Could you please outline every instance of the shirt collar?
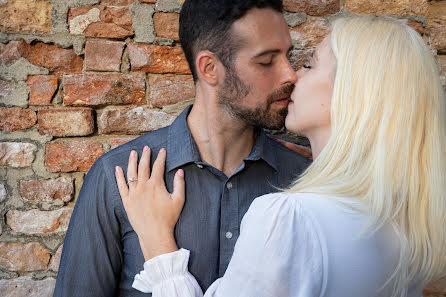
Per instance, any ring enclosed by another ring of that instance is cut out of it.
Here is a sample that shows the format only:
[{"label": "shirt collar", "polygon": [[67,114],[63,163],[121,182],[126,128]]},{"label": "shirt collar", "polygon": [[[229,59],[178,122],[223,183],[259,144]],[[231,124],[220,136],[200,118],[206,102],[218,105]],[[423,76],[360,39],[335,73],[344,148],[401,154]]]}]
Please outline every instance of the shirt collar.
[{"label": "shirt collar", "polygon": [[201,161],[201,159],[197,145],[192,136],[189,128],[187,122],[187,117],[192,109],[192,105],[190,105],[178,116],[170,126],[168,131],[167,148],[166,148],[168,153],[166,161],[166,170],[169,171],[184,165],[191,162],[197,162]]},{"label": "shirt collar", "polygon": [[[187,117],[192,109],[192,105],[190,105],[180,114],[170,126],[168,132],[167,147],[168,155],[166,161],[166,169],[168,172],[189,163],[194,163],[202,161],[196,142],[193,138],[187,123]],[[273,140],[268,137],[263,129],[260,128],[256,130],[256,138],[251,153],[244,160],[255,161],[262,159],[277,171],[277,158],[273,146]]]},{"label": "shirt collar", "polygon": [[256,161],[260,159],[264,160],[267,164],[268,163],[276,172],[278,167],[277,164],[278,163],[276,154],[273,146],[275,141],[268,137],[263,129],[259,128],[256,131],[256,137],[254,145],[252,150],[248,157],[247,156],[244,160]]}]

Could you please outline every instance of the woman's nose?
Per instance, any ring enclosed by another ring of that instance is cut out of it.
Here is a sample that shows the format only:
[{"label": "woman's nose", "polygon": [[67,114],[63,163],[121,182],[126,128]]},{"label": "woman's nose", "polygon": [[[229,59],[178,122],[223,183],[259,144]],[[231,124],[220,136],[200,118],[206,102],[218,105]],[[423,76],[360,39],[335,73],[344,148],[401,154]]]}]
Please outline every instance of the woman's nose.
[{"label": "woman's nose", "polygon": [[300,79],[304,73],[305,71],[304,67],[302,66],[298,69],[300,70],[297,70],[296,74],[298,79]]}]

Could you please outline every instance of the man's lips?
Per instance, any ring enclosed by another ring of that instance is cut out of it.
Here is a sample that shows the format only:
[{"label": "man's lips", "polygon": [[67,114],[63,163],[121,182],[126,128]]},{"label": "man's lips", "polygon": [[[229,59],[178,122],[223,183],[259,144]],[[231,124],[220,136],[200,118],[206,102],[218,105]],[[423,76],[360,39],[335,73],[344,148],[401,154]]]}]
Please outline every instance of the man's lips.
[{"label": "man's lips", "polygon": [[290,101],[290,98],[288,97],[284,98],[281,98],[277,100],[276,99],[273,103],[278,105],[287,106]]}]

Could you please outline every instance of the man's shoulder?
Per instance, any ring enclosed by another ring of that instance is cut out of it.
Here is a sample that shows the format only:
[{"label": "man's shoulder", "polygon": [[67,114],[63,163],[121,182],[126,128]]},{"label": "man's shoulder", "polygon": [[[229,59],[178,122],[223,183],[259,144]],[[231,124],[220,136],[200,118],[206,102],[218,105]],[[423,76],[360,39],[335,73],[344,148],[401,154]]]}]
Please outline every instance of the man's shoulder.
[{"label": "man's shoulder", "polygon": [[270,147],[274,152],[279,163],[298,164],[306,167],[310,165],[311,164],[311,160],[288,148],[282,144],[275,140],[270,137],[266,137]]},{"label": "man's shoulder", "polygon": [[134,150],[140,153],[145,145],[150,147],[152,151],[157,151],[163,147],[167,147],[169,128],[169,126],[144,134],[138,137],[111,150],[100,157],[96,162],[101,162],[103,166],[107,168],[117,166],[127,165],[128,160],[130,151]]}]

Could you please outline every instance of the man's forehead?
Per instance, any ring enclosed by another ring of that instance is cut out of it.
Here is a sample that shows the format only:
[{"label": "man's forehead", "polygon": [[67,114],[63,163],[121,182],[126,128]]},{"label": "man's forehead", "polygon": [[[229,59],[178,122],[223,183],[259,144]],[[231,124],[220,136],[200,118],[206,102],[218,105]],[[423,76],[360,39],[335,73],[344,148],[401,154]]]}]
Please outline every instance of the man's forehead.
[{"label": "man's forehead", "polygon": [[237,34],[241,37],[249,38],[255,36],[264,36],[268,37],[267,33],[283,33],[285,28],[289,37],[288,27],[281,13],[270,8],[253,8],[247,12],[244,16],[233,23],[231,28],[233,33]]},{"label": "man's forehead", "polygon": [[231,31],[234,37],[240,39],[245,45],[258,47],[271,46],[274,44],[281,47],[285,44],[287,48],[291,42],[291,39],[288,27],[281,13],[269,8],[261,8],[263,9],[253,8],[244,16],[232,24]]}]

